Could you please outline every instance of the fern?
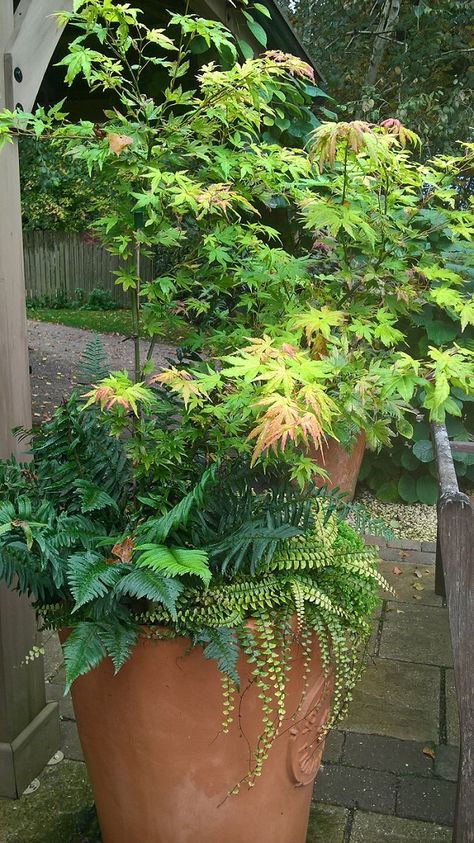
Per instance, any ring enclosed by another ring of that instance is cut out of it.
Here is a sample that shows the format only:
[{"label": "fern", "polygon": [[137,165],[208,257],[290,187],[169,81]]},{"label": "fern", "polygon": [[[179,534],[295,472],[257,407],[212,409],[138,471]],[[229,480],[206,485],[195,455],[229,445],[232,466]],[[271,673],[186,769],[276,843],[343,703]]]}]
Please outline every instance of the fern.
[{"label": "fern", "polygon": [[100,635],[100,626],[96,623],[88,621],[80,621],[72,631],[63,647],[66,676],[66,694],[70,689],[72,683],[80,676],[88,672],[99,664],[106,657],[106,649]]},{"label": "fern", "polygon": [[215,482],[217,468],[214,464],[204,472],[199,482],[192,491],[185,496],[180,502],[159,519],[150,519],[146,526],[146,535],[158,543],[165,541],[170,533],[186,526],[192,510],[196,507],[202,506],[204,501],[204,495],[209,486]]},{"label": "fern", "polygon": [[113,619],[106,624],[100,624],[98,627],[98,635],[113,663],[116,673],[121,669],[130,656],[132,651],[138,640],[138,629],[122,623],[118,619]]},{"label": "fern", "polygon": [[225,627],[219,627],[215,629],[206,629],[200,632],[195,638],[195,643],[203,645],[204,656],[208,659],[215,659],[221,672],[230,678],[234,684],[236,688],[240,688],[240,678],[237,669],[237,663],[240,651],[237,638],[235,632]]},{"label": "fern", "polygon": [[104,349],[100,338],[98,334],[93,334],[91,339],[88,342],[85,347],[80,360],[78,379],[79,384],[89,387],[105,378],[109,373],[109,368]]},{"label": "fern", "polygon": [[103,509],[111,506],[116,509],[118,509],[116,501],[106,492],[89,481],[83,480],[75,480],[75,486],[78,491],[81,503],[81,510],[85,513]]},{"label": "fern", "polygon": [[165,606],[174,620],[177,620],[176,602],[183,589],[183,585],[177,580],[167,577],[162,576],[154,571],[141,568],[132,570],[120,579],[116,585],[115,592],[118,595],[126,595],[140,599],[143,598],[156,602],[161,603]]},{"label": "fern", "polygon": [[120,567],[106,564],[99,555],[89,551],[83,554],[76,553],[69,558],[67,574],[68,583],[75,601],[74,612],[85,604],[105,595],[111,586],[115,585],[120,575]]},{"label": "fern", "polygon": [[196,575],[207,585],[210,581],[212,575],[208,565],[208,558],[205,551],[194,549],[187,549],[151,544],[138,545],[136,550],[142,553],[136,561],[137,567],[149,568],[166,576]]}]

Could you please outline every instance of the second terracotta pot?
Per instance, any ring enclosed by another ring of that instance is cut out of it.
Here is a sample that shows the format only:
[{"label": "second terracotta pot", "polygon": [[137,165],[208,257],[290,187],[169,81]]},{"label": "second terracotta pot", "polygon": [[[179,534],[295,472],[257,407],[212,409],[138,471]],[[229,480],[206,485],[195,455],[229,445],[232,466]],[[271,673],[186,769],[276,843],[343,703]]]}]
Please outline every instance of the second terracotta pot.
[{"label": "second terracotta pot", "polygon": [[327,483],[329,489],[339,488],[342,492],[346,492],[349,499],[353,500],[365,450],[366,438],[364,433],[360,433],[352,450],[347,451],[336,439],[328,438],[322,449],[311,449],[310,456],[328,472],[329,479],[326,481],[316,474],[313,480],[320,486]]},{"label": "second terracotta pot", "polygon": [[262,775],[250,790],[244,785],[237,796],[226,795],[248,773],[252,752],[262,731],[262,705],[246,657],[241,657],[239,666],[242,683],[241,699],[237,701],[236,719],[228,734],[222,734],[222,679],[215,662],[204,659],[201,647],[190,650],[188,639],[160,641],[141,639],[129,661],[116,676],[109,659],[74,683],[72,694],[80,737],[95,799],[104,843],[250,843],[305,843],[313,782],[322,758],[321,725],[327,720],[332,684],[323,673],[318,642],[314,642],[309,690],[302,701],[304,657],[296,640],[293,646],[286,719],[265,763]]}]

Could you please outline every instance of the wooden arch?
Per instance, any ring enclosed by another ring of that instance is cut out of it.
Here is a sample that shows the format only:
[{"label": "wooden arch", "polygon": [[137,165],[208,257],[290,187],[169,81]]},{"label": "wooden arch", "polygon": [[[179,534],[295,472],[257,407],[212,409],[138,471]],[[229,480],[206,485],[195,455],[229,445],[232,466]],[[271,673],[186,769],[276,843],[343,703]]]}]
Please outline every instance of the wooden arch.
[{"label": "wooden arch", "polygon": [[[41,659],[21,667],[22,661],[37,639],[35,616],[28,601],[0,586],[0,796],[18,798],[59,747],[59,719],[57,702],[46,703],[43,667]],[[17,443],[10,433],[13,426],[31,426],[30,386],[27,343],[19,169],[17,143],[6,145],[0,154],[0,459],[17,452]],[[32,108],[40,85],[61,33],[51,13],[59,8],[72,9],[72,0],[21,0],[14,12],[13,0],[0,0],[0,108],[13,109],[18,102],[26,111]]]}]

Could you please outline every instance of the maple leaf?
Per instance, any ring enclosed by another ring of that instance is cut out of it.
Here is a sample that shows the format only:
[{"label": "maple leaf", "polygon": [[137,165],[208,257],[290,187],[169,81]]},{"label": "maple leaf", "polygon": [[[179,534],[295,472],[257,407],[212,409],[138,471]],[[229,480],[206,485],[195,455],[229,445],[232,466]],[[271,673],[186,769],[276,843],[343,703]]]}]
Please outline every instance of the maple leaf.
[{"label": "maple leaf", "polygon": [[133,144],[133,140],[130,136],[126,135],[113,133],[108,133],[108,140],[111,151],[112,151],[118,156],[122,153],[124,149]]},{"label": "maple leaf", "polygon": [[301,78],[307,78],[314,83],[315,79],[314,69],[306,62],[292,55],[279,50],[272,50],[264,53],[264,57],[285,67],[285,68],[291,75],[300,77]]},{"label": "maple leaf", "polygon": [[150,380],[150,384],[157,383],[161,383],[167,385],[173,390],[180,394],[187,408],[192,396],[199,398],[206,393],[202,386],[194,379],[192,374],[183,370],[179,370],[174,367],[170,368],[155,376]]},{"label": "maple leaf", "polygon": [[288,441],[296,442],[300,438],[307,446],[311,441],[320,449],[324,435],[322,427],[320,414],[317,407],[310,409],[306,406],[301,407],[296,400],[289,397],[275,393],[257,401],[255,407],[267,407],[265,412],[249,435],[248,440],[257,439],[250,464],[254,465],[263,452],[271,448],[276,451],[279,444],[282,451],[284,451]]}]

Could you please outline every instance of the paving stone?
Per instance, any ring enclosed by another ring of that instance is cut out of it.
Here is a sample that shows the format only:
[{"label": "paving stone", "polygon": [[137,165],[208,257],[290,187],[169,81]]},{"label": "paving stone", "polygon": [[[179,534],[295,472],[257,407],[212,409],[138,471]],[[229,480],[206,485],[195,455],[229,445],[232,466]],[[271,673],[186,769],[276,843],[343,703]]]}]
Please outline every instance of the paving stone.
[{"label": "paving stone", "polygon": [[328,735],[326,739],[323,758],[323,762],[334,763],[340,761],[345,737],[344,733],[333,729]]},{"label": "paving stone", "polygon": [[406,538],[402,538],[398,539],[389,539],[387,542],[387,547],[392,547],[396,549],[407,550],[422,550],[422,544],[419,540],[415,540]]},{"label": "paving stone", "polygon": [[460,741],[459,722],[455,684],[453,670],[446,670],[446,715],[447,737],[448,744],[459,745]]},{"label": "paving stone", "polygon": [[396,777],[390,773],[368,770],[361,770],[357,768],[335,764],[322,767],[317,777],[314,789],[314,797],[316,801],[327,802],[344,806],[349,808],[356,807],[369,811],[376,810],[385,813],[393,813],[395,809],[396,793]]},{"label": "paving stone", "polygon": [[425,552],[418,550],[402,550],[388,546],[379,548],[380,559],[384,560],[398,562],[406,562],[417,565],[433,565],[435,560],[435,556],[433,553]]},{"label": "paving stone", "polygon": [[384,659],[375,659],[368,667],[354,693],[348,716],[340,726],[344,730],[389,736],[405,740],[438,742],[439,732],[439,701],[440,675],[438,667]]},{"label": "paving stone", "polygon": [[[442,598],[434,593],[435,570],[432,565],[428,571],[427,567],[383,561],[379,562],[379,569],[388,582],[394,589],[396,593],[396,597],[389,598],[398,602],[407,602],[416,605],[425,605],[442,606]],[[424,588],[421,592],[412,587],[414,582],[423,584]],[[402,573],[397,575],[393,573],[395,566],[401,569]],[[419,571],[422,575],[421,579],[415,576],[414,571]],[[383,597],[388,598],[387,592],[383,592]]]},{"label": "paving stone", "polygon": [[314,804],[311,809],[306,843],[343,843],[344,830],[346,825],[348,812],[343,808],[338,806],[321,804]]},{"label": "paving stone", "polygon": [[64,843],[70,839],[75,829],[77,817],[85,806],[92,802],[92,796],[84,764],[66,760],[55,766],[46,768],[40,778],[41,784],[39,789],[30,796],[25,796],[16,801],[0,799],[0,843]]},{"label": "paving stone", "polygon": [[60,714],[63,719],[70,720],[74,720],[75,716],[72,703],[71,695],[64,696],[64,684],[52,683],[46,682],[45,689],[46,687],[46,695],[47,701],[55,701],[59,702]]},{"label": "paving stone", "polygon": [[379,546],[386,546],[387,542],[383,537],[375,535],[370,534],[366,534],[364,537],[366,545]]},{"label": "paving stone", "polygon": [[459,750],[458,746],[442,745],[436,748],[436,755],[434,767],[434,772],[437,777],[453,782],[457,782],[458,777],[459,755]]},{"label": "paving stone", "polygon": [[61,750],[63,751],[66,758],[75,761],[82,761],[84,760],[76,725],[74,721],[69,720],[61,722],[60,726],[61,742]]},{"label": "paving stone", "polygon": [[401,775],[410,775],[431,776],[433,765],[432,759],[423,753],[424,743],[403,740],[377,735],[360,734],[347,732],[342,758],[343,764],[355,767],[386,771]]},{"label": "paving stone", "polygon": [[356,812],[350,839],[350,843],[452,843],[452,828],[402,818],[370,813]]},{"label": "paving stone", "polygon": [[452,656],[447,609],[440,607],[404,603],[402,608],[396,602],[387,602],[387,609],[384,619],[383,628],[379,652],[379,657],[398,659],[404,661],[445,666],[452,666]]},{"label": "paving stone", "polygon": [[434,822],[443,825],[452,825],[454,818],[454,809],[457,784],[439,779],[413,778],[411,779],[402,779],[399,786],[396,814],[400,816]]},{"label": "paving stone", "polygon": [[423,541],[422,544],[422,551],[430,552],[432,553],[436,553],[436,541]]}]

